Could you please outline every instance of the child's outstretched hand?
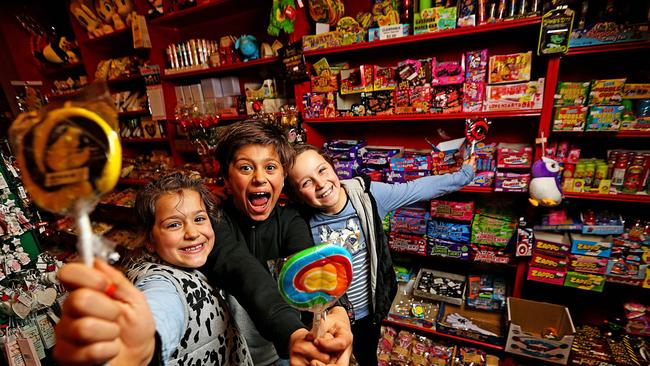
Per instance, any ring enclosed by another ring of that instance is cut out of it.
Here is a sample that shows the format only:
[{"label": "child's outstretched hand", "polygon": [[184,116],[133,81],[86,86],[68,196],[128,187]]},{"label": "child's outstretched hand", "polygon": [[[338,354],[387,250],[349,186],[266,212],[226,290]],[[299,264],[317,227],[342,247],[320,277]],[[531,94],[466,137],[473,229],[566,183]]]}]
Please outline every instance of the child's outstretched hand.
[{"label": "child's outstretched hand", "polygon": [[469,158],[464,161],[464,164],[470,165],[472,166],[474,171],[476,171],[477,166],[476,161],[476,156],[475,154],[471,154]]},{"label": "child's outstretched hand", "polygon": [[328,365],[318,360],[312,360],[310,366],[322,366],[327,365],[344,366],[348,366],[352,353],[353,337],[347,312],[342,306],[336,306],[329,311],[327,319],[323,325],[327,331],[324,336],[314,340],[314,344],[322,351],[332,355]]},{"label": "child's outstretched hand", "polygon": [[94,269],[79,263],[69,263],[62,268],[58,276],[61,282],[71,291],[63,306],[62,317],[56,328],[57,343],[54,352],[55,359],[62,365],[77,365],[100,364],[108,362],[112,365],[147,365],[153,356],[155,347],[155,323],[144,295],[137,289],[118,271],[102,261],[95,260]]}]

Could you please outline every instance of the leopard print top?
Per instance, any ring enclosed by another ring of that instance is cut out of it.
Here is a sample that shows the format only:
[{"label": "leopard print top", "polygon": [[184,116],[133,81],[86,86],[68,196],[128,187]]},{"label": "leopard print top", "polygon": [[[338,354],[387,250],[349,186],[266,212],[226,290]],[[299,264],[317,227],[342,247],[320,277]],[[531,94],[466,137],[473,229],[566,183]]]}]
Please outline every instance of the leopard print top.
[{"label": "leopard print top", "polygon": [[178,348],[170,354],[170,358],[164,365],[184,366],[235,365],[253,365],[245,340],[241,335],[231,315],[223,296],[207,282],[207,278],[197,270],[182,270],[175,267],[159,263],[143,262],[130,267],[126,272],[130,280],[135,283],[146,277],[154,274],[163,276],[174,284],[179,294],[185,295],[182,299],[186,309],[185,320],[185,332],[181,338]]}]

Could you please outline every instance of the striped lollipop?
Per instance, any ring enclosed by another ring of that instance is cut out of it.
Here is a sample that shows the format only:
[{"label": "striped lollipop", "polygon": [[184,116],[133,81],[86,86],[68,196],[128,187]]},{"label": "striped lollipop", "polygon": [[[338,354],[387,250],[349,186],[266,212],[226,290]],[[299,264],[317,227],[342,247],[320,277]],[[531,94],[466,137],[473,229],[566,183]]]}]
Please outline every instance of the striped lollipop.
[{"label": "striped lollipop", "polygon": [[332,244],[324,244],[307,249],[293,255],[282,267],[278,280],[280,292],[287,303],[298,309],[319,312],[331,305],[346,292],[352,280],[352,257],[346,249]]}]

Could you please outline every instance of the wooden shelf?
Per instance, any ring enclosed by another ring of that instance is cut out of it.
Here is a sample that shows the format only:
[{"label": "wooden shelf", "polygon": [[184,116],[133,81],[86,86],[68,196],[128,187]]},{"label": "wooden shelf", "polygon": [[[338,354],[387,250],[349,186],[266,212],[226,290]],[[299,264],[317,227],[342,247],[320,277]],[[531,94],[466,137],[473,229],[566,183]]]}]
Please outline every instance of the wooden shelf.
[{"label": "wooden shelf", "polygon": [[564,194],[565,198],[570,199],[578,199],[601,200],[610,201],[629,202],[633,202],[637,203],[646,204],[650,203],[650,195],[644,194],[599,194],[593,193],[571,192],[565,192]]},{"label": "wooden shelf", "polygon": [[650,48],[650,41],[646,40],[642,41],[624,42],[592,46],[576,47],[570,48],[566,56],[570,56],[590,54],[634,50],[642,49],[646,48]]},{"label": "wooden shelf", "polygon": [[280,59],[277,57],[269,57],[271,58],[258,59],[246,62],[240,62],[230,65],[193,70],[181,72],[168,73],[164,73],[162,77],[163,80],[177,80],[187,78],[207,76],[207,75],[225,73],[265,65],[276,63]]},{"label": "wooden shelf", "polygon": [[82,41],[82,45],[87,46],[108,46],[115,43],[126,40],[128,38],[130,39],[132,34],[130,26],[125,28],[120,30],[116,30],[108,34],[98,37],[94,38],[90,38],[84,41]]},{"label": "wooden shelf", "polygon": [[149,25],[153,26],[177,28],[193,24],[197,24],[213,20],[221,16],[235,12],[243,12],[242,9],[247,7],[240,1],[224,0],[214,0],[205,4],[178,11],[173,12],[148,21]]},{"label": "wooden shelf", "polygon": [[472,118],[501,118],[524,117],[539,117],[541,114],[541,110],[518,110],[514,111],[484,112],[459,113],[417,114],[404,114],[381,116],[351,116],[331,118],[305,118],[303,122],[310,123],[338,123],[361,122],[412,121],[445,120],[452,120]]},{"label": "wooden shelf", "polygon": [[383,324],[392,326],[402,328],[410,329],[433,335],[437,337],[446,338],[463,342],[475,345],[492,350],[503,351],[505,347],[488,343],[487,343],[472,339],[457,336],[439,332],[432,328],[428,328],[406,323],[404,323],[387,319],[383,319]]},{"label": "wooden shelf", "polygon": [[123,143],[154,143],[165,142],[169,141],[164,137],[160,137],[162,138],[122,138],[119,140]]},{"label": "wooden shelf", "polygon": [[132,116],[149,115],[151,111],[147,110],[137,110],[135,111],[130,111],[118,112],[118,116],[121,117]]},{"label": "wooden shelf", "polygon": [[539,25],[542,17],[536,16],[534,17],[525,18],[514,20],[507,20],[500,22],[489,24],[480,25],[473,27],[465,27],[402,37],[393,39],[368,42],[357,43],[350,45],[314,50],[304,51],[304,56],[320,56],[324,55],[367,50],[371,48],[378,48],[396,45],[401,45],[426,41],[443,38],[448,38],[487,32],[492,32],[501,30]]}]

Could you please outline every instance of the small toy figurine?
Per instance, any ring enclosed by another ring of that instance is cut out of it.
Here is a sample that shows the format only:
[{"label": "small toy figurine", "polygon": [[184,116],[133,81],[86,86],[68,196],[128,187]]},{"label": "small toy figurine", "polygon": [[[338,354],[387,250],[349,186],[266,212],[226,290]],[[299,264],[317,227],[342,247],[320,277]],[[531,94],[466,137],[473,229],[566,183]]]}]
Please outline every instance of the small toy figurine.
[{"label": "small toy figurine", "polygon": [[74,40],[70,41],[65,37],[57,37],[54,41],[42,44],[43,37],[34,37],[33,40],[32,47],[34,56],[40,61],[46,63],[58,64],[79,62],[78,49]]},{"label": "small toy figurine", "polygon": [[112,26],[114,30],[124,29],[125,25],[117,12],[114,4],[112,0],[95,0],[94,4],[95,8],[97,14],[104,23]]},{"label": "small toy figurine", "polygon": [[73,15],[86,30],[90,38],[101,36],[110,33],[114,30],[110,25],[102,23],[93,10],[93,7],[88,0],[72,0],[69,7],[70,11]]},{"label": "small toy figurine", "polygon": [[240,53],[243,57],[244,62],[251,60],[258,59],[259,57],[259,52],[258,41],[254,36],[250,35],[241,35],[237,40],[235,44],[235,48],[239,50]]},{"label": "small toy figurine", "polygon": [[541,205],[547,207],[557,206],[562,200],[562,194],[559,183],[556,178],[561,171],[559,164],[554,160],[543,156],[542,158],[534,163],[532,167],[532,178],[529,185],[530,203],[535,206]]},{"label": "small toy figurine", "polygon": [[294,24],[296,17],[296,8],[294,0],[273,0],[272,8],[270,16],[270,22],[267,31],[269,35],[277,37],[283,31],[288,34],[294,33]]}]

